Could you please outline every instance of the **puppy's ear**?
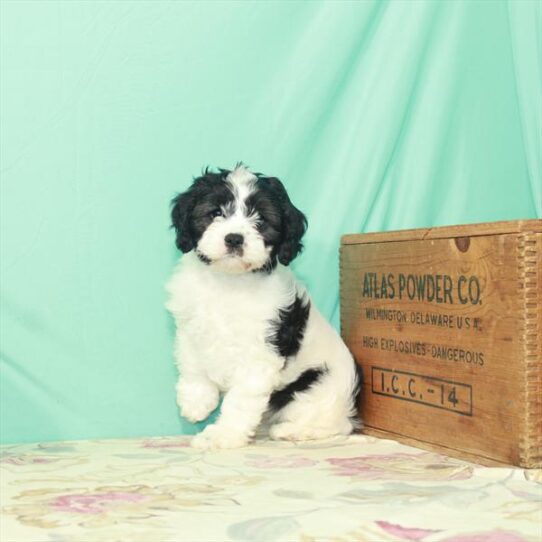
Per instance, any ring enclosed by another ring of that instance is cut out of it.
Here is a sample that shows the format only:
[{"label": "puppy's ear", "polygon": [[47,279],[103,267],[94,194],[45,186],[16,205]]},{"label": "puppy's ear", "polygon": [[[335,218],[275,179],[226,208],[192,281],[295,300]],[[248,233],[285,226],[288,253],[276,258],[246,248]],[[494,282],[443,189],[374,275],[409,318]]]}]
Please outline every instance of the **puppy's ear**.
[{"label": "puppy's ear", "polygon": [[171,203],[172,207],[171,212],[172,227],[176,230],[176,247],[185,254],[194,248],[194,244],[189,227],[191,215],[195,202],[195,196],[191,187],[189,190],[176,196]]},{"label": "puppy's ear", "polygon": [[307,229],[307,220],[304,214],[293,205],[283,185],[279,179],[271,177],[266,179],[278,198],[281,206],[283,224],[282,225],[282,239],[277,251],[278,260],[282,265],[287,265],[302,251],[303,247],[301,240]]}]

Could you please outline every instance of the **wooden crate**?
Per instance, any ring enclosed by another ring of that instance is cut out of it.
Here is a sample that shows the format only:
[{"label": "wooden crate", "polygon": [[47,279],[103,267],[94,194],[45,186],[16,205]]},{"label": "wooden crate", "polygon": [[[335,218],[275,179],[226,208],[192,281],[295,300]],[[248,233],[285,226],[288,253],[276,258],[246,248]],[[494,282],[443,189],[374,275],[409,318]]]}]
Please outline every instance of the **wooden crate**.
[{"label": "wooden crate", "polygon": [[344,235],[341,241],[341,334],[362,368],[365,379],[360,411],[366,432],[486,464],[512,464],[525,467],[542,467],[542,306],[542,220],[526,220],[390,232]]}]

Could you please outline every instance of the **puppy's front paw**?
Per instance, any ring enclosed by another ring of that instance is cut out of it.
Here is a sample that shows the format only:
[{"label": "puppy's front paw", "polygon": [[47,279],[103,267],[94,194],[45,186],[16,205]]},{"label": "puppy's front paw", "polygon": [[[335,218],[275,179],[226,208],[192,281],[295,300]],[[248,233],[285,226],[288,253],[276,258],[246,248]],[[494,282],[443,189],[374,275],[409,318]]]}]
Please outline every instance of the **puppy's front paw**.
[{"label": "puppy's front paw", "polygon": [[206,419],[217,406],[219,399],[219,394],[217,389],[211,384],[196,382],[197,383],[184,382],[179,385],[177,395],[177,403],[180,409],[181,416],[193,423],[199,422]]},{"label": "puppy's front paw", "polygon": [[249,440],[247,436],[233,432],[227,428],[223,428],[216,424],[208,425],[200,434],[194,436],[191,442],[192,447],[205,450],[220,449],[226,449],[243,447],[247,445]]},{"label": "puppy's front paw", "polygon": [[215,408],[217,404],[208,403],[203,404],[187,405],[182,405],[180,409],[181,416],[187,420],[192,423],[196,423],[205,420]]}]

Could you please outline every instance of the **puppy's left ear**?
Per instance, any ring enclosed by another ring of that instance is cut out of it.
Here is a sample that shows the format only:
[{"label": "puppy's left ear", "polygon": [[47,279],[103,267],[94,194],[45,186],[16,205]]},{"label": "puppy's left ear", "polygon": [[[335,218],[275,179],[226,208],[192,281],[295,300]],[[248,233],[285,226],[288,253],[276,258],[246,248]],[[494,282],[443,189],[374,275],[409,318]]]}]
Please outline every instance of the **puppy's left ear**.
[{"label": "puppy's left ear", "polygon": [[188,252],[194,248],[194,244],[192,236],[190,232],[190,221],[191,215],[195,202],[195,198],[192,189],[176,196],[171,203],[172,207],[171,212],[172,227],[176,230],[176,247],[184,253]]},{"label": "puppy's left ear", "polygon": [[307,229],[307,220],[304,214],[293,205],[283,185],[279,179],[275,178],[267,178],[268,182],[278,196],[281,206],[283,223],[282,227],[283,233],[282,241],[278,248],[277,255],[280,263],[287,266],[302,251],[303,247],[301,240]]}]

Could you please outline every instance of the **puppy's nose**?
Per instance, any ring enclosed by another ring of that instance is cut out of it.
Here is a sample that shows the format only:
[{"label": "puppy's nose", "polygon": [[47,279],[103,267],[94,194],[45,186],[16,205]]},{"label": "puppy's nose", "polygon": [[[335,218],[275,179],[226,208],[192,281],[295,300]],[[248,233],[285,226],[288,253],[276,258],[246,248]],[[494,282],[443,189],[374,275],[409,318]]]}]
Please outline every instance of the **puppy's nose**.
[{"label": "puppy's nose", "polygon": [[224,239],[225,241],[226,246],[230,248],[236,248],[242,246],[244,242],[244,238],[242,234],[231,233],[226,235]]}]

